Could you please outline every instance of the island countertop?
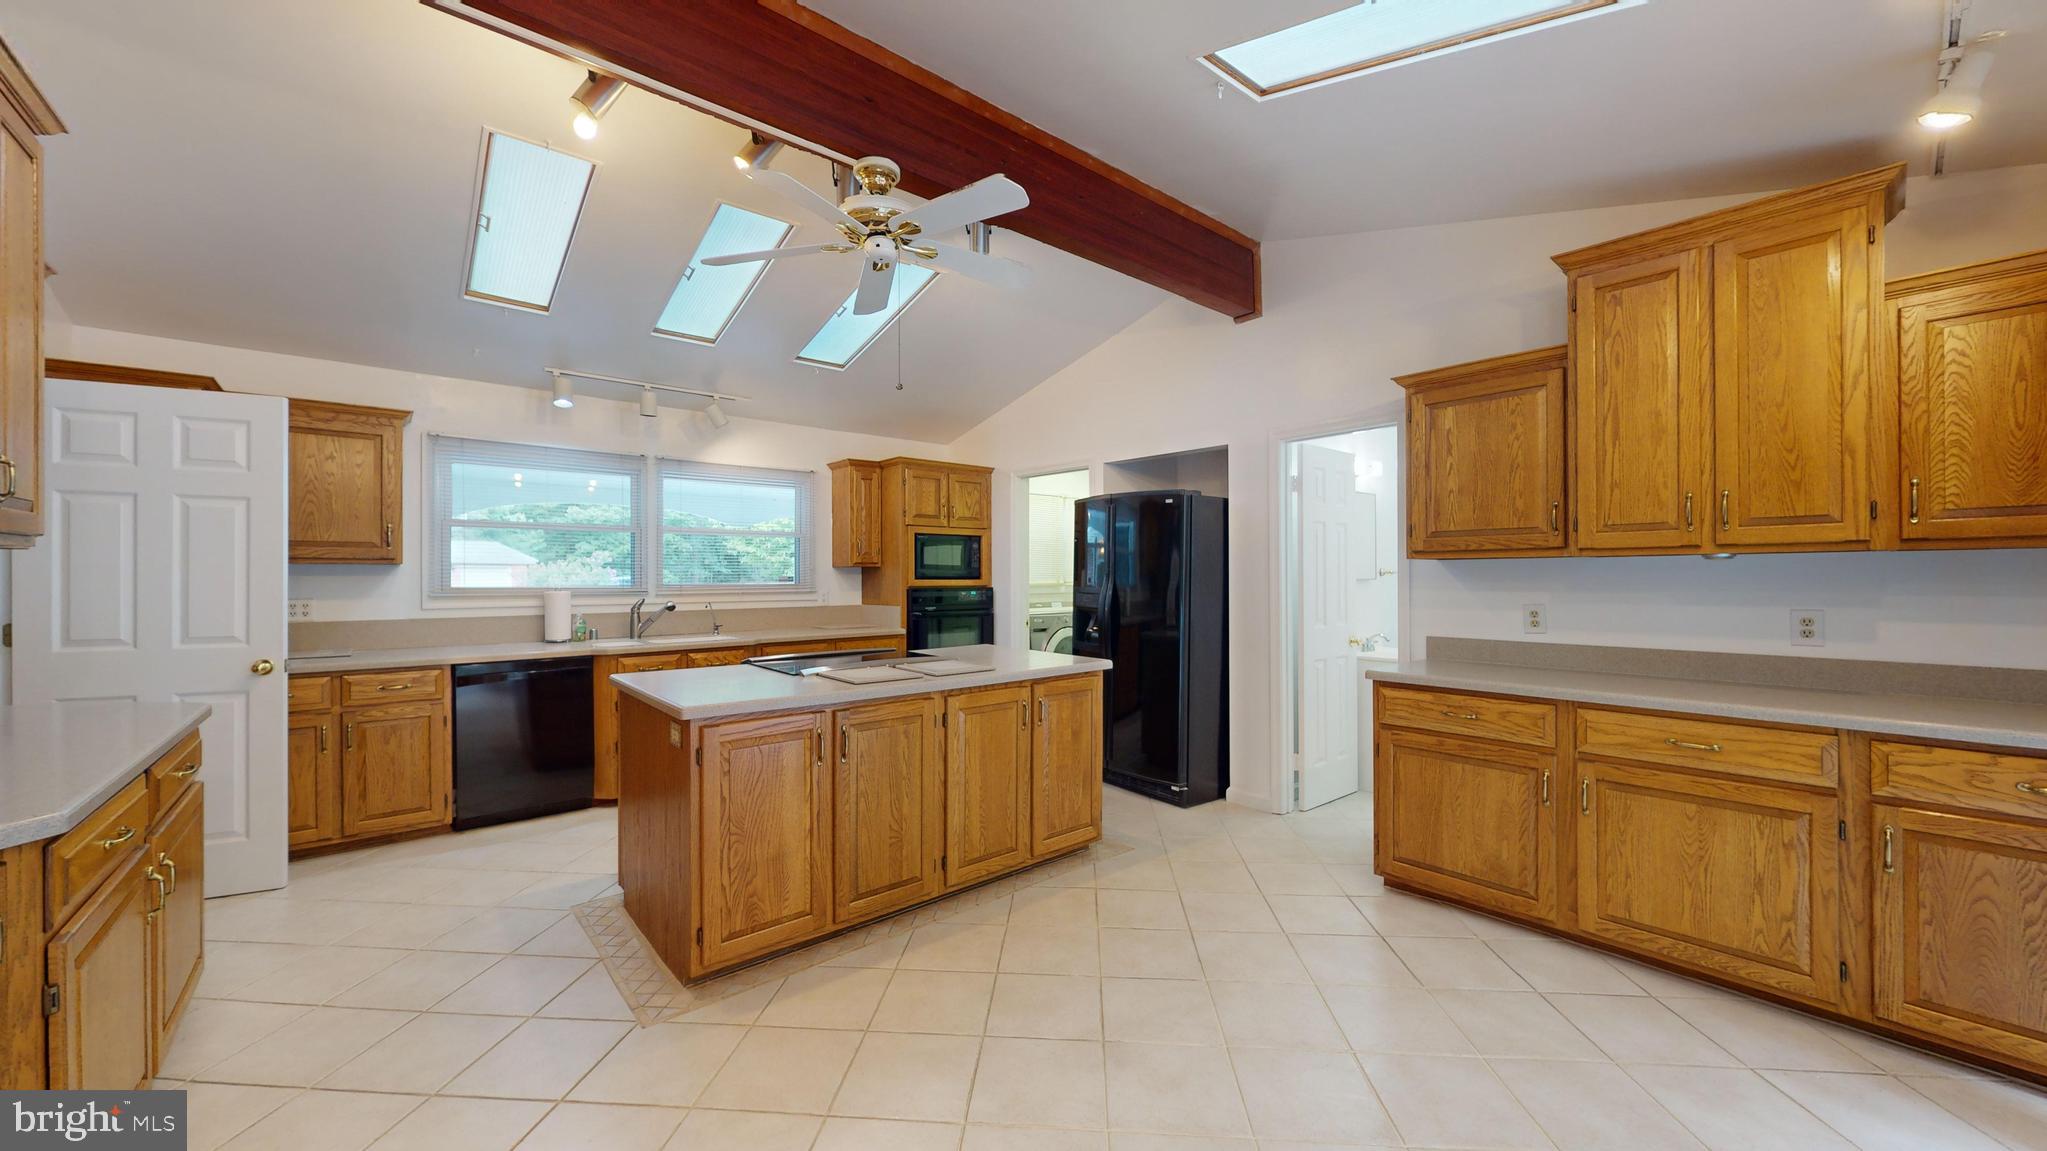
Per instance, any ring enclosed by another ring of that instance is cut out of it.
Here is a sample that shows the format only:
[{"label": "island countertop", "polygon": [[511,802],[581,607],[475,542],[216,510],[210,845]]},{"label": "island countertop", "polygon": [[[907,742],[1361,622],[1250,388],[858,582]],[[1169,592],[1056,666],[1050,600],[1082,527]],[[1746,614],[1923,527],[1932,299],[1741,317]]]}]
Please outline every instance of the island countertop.
[{"label": "island countertop", "polygon": [[791,676],[752,666],[738,665],[618,674],[610,677],[621,690],[673,718],[691,722],[767,712],[831,708],[857,703],[1105,671],[1112,665],[1108,660],[1043,652],[1015,646],[975,645],[912,652],[987,666],[986,671],[868,684],[850,684],[813,676]]},{"label": "island countertop", "polygon": [[51,838],[66,833],[212,714],[208,705],[185,703],[139,703],[127,701],[81,701],[0,707],[0,848]]}]

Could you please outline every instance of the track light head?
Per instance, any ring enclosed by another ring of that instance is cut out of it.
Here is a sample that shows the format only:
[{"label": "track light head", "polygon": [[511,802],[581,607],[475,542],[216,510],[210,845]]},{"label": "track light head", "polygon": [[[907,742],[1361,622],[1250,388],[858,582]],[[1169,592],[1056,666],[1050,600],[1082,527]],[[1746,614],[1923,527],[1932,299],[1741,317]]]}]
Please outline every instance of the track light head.
[{"label": "track light head", "polygon": [[1942,88],[1922,105],[1916,120],[1921,126],[1933,131],[1948,131],[1971,122],[1981,111],[1983,86],[1994,59],[1992,52],[1979,47],[1965,53],[1955,64]]},{"label": "track light head", "polygon": [[652,388],[643,388],[639,403],[640,414],[644,417],[655,418],[659,416],[659,406],[657,394]]},{"label": "track light head", "polygon": [[565,409],[574,408],[574,398],[572,388],[568,378],[558,374],[553,376],[552,392],[553,396],[551,402],[554,407]]},{"label": "track light head", "polygon": [[733,157],[734,166],[742,172],[752,170],[764,170],[784,147],[783,142],[765,137],[757,132],[752,132],[748,142]]},{"label": "track light head", "polygon": [[721,429],[727,426],[730,421],[718,401],[714,400],[703,410],[713,427]]},{"label": "track light head", "polygon": [[591,71],[572,96],[572,104],[577,109],[573,124],[574,132],[583,140],[594,139],[598,134],[598,122],[627,87],[622,79]]}]

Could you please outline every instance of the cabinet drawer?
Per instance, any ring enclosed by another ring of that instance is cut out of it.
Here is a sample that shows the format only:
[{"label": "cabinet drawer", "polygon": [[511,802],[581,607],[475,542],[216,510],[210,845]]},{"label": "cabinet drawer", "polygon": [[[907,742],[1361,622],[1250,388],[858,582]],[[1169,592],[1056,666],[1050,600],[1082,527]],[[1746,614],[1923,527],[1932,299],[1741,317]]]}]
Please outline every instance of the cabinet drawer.
[{"label": "cabinet drawer", "polygon": [[201,747],[199,734],[195,730],[168,753],[155,762],[148,773],[149,785],[154,794],[152,810],[157,813],[166,813],[191,785],[201,765]]},{"label": "cabinet drawer", "polygon": [[1725,721],[1580,708],[1577,712],[1577,749],[1579,754],[1693,768],[1729,775],[1831,787],[1838,779],[1838,740],[1831,734],[1742,724]]},{"label": "cabinet drawer", "polygon": [[427,701],[439,700],[443,694],[443,668],[432,667],[393,671],[340,675],[342,706],[361,706],[420,700]]},{"label": "cabinet drawer", "polygon": [[1870,747],[1872,796],[1881,799],[1895,799],[1945,805],[2047,820],[2047,758],[1914,744],[1874,741]]},{"label": "cabinet drawer", "polygon": [[53,928],[66,920],[77,905],[83,902],[114,866],[140,847],[150,821],[149,791],[146,773],[136,777],[74,829],[52,842],[47,851],[47,925]]},{"label": "cabinet drawer", "polygon": [[683,652],[666,652],[649,655],[618,657],[614,673],[620,674],[676,669],[687,665],[687,655]]},{"label": "cabinet drawer", "polygon": [[1556,745],[1557,707],[1553,703],[1523,700],[1511,700],[1470,694],[1382,685],[1379,689],[1377,719],[1383,724],[1477,737],[1549,748]]},{"label": "cabinet drawer", "polygon": [[688,652],[686,666],[691,668],[728,665],[742,663],[748,656],[748,649],[741,647]]},{"label": "cabinet drawer", "polygon": [[288,702],[290,711],[326,710],[333,708],[335,701],[335,691],[334,676],[290,676],[288,683]]},{"label": "cabinet drawer", "polygon": [[768,656],[790,654],[806,654],[832,650],[832,641],[824,639],[788,641],[758,644],[754,649],[756,656]]}]

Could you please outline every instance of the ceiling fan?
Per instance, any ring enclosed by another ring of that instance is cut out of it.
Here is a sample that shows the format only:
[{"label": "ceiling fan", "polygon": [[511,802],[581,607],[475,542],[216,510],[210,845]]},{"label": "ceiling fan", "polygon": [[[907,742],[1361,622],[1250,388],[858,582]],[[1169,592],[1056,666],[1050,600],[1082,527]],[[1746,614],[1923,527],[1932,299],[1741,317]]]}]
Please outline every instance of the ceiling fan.
[{"label": "ceiling fan", "polygon": [[993,175],[919,205],[892,194],[901,177],[900,168],[886,157],[868,156],[855,162],[851,171],[862,192],[835,204],[784,171],[752,169],[747,178],[770,188],[841,232],[843,241],[716,256],[703,259],[704,266],[722,266],[820,254],[860,252],[864,263],[854,301],[854,314],[867,315],[887,309],[897,266],[904,261],[942,271],[959,273],[1004,287],[1020,287],[1028,280],[1028,269],[1019,262],[936,241],[933,236],[1026,207],[1030,201],[1022,187],[1001,174]]}]

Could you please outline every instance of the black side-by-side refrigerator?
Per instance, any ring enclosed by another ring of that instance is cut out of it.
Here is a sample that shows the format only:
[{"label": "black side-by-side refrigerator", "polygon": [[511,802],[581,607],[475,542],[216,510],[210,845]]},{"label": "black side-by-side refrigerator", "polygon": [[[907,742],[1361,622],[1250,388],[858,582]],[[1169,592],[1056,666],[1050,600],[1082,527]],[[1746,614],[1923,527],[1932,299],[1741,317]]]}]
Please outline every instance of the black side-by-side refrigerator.
[{"label": "black side-by-side refrigerator", "polygon": [[1174,490],[1104,495],[1077,502],[1072,653],[1111,659],[1115,665],[1104,681],[1104,779],[1110,783],[1187,807],[1220,798],[1228,784],[1226,530],[1227,500],[1190,491]]}]

